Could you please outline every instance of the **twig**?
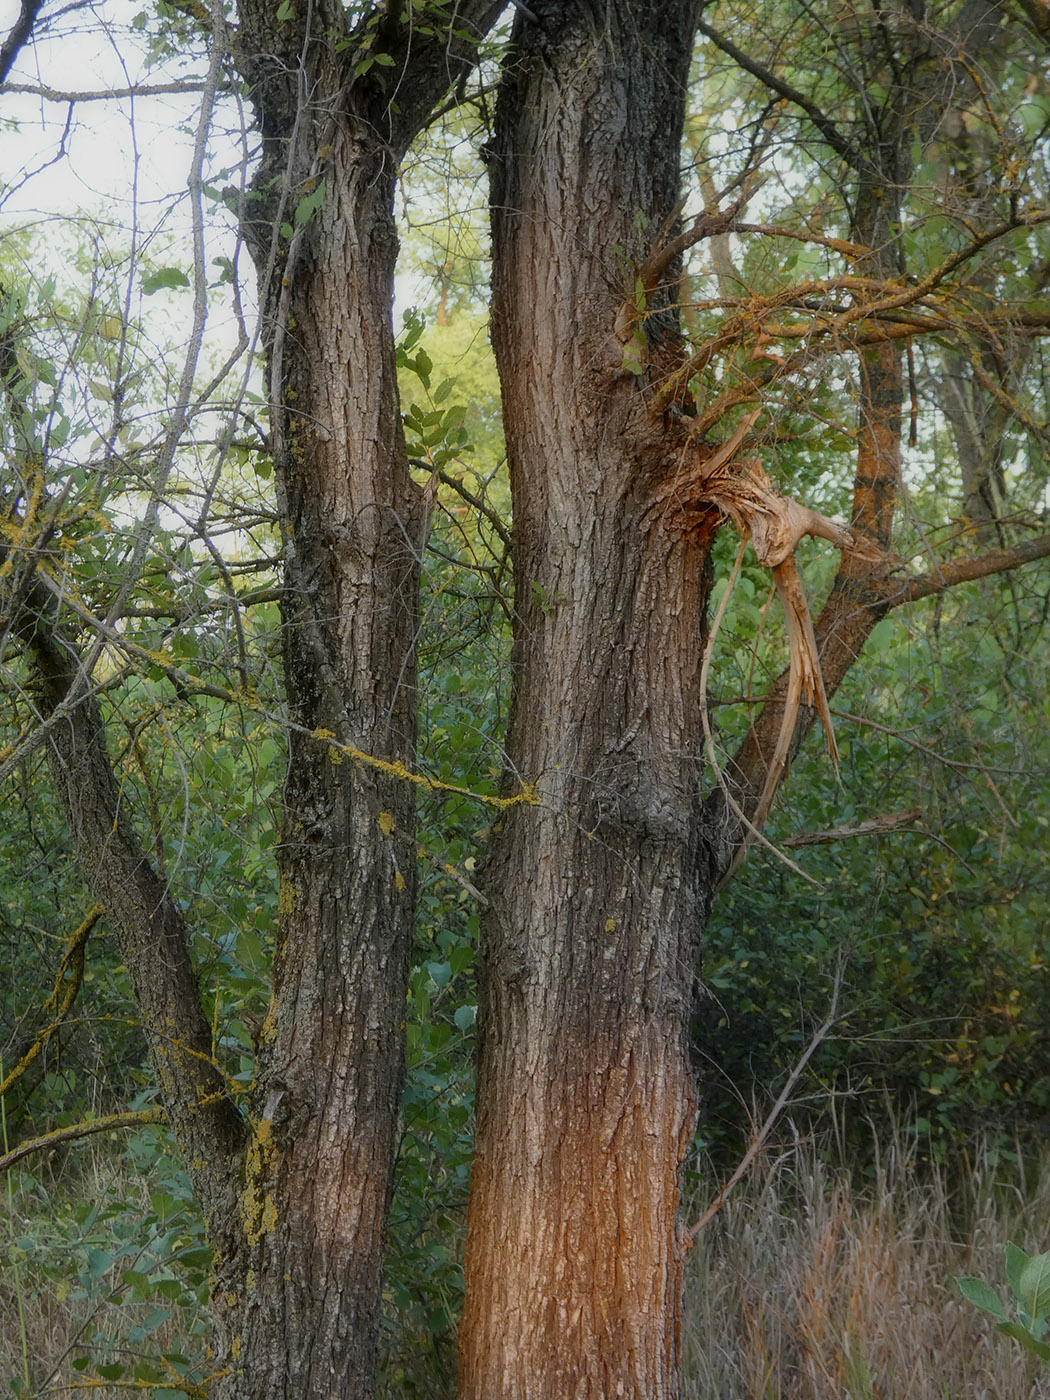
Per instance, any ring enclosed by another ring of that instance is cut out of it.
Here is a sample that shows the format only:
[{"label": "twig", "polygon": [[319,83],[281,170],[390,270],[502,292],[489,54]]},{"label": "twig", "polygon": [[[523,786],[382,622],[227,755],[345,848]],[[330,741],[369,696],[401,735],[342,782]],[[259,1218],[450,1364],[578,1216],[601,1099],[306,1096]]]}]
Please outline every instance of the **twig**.
[{"label": "twig", "polygon": [[807,1047],[791,1072],[782,1090],[760,1130],[754,1137],[737,1167],[718,1195],[687,1233],[687,1240],[691,1244],[697,1234],[704,1228],[723,1206],[734,1188],[744,1176],[765,1145],[772,1130],[790,1100],[792,1094],[808,1063],[835,1024],[843,973],[841,962],[836,972],[828,1016],[812,1037]]}]

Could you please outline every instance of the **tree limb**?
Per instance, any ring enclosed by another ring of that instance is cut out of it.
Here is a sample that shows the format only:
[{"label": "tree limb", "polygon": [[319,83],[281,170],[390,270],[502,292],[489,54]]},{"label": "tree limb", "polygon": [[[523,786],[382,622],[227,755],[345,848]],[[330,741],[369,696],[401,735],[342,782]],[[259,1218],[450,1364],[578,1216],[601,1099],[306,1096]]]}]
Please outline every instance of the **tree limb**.
[{"label": "tree limb", "polygon": [[783,839],[782,844],[788,847],[800,847],[821,844],[830,844],[841,840],[882,834],[912,825],[922,819],[922,810],[917,808],[897,813],[880,814],[859,822],[818,831],[806,832]]},{"label": "tree limb", "polygon": [[774,92],[802,110],[813,122],[830,147],[856,171],[863,165],[859,152],[845,137],[834,122],[801,91],[746,54],[730,40],[700,19],[697,26],[700,32],[740,66]]},{"label": "tree limb", "polygon": [[44,1150],[65,1142],[79,1140],[91,1135],[129,1127],[136,1127],[167,1122],[167,1115],[159,1107],[143,1110],[125,1112],[85,1121],[57,1129],[34,1139],[28,1139],[0,1157],[0,1171],[5,1171],[36,1151]]},{"label": "tree limb", "polygon": [[22,0],[19,16],[0,48],[0,84],[4,83],[22,48],[28,41],[43,5],[43,0]]},{"label": "tree limb", "polygon": [[913,577],[901,584],[893,581],[892,591],[884,594],[884,605],[892,608],[940,593],[959,584],[1013,570],[1024,565],[1050,556],[1050,535],[1042,535],[1035,539],[1018,545],[979,556],[955,559],[937,567],[924,575]]},{"label": "tree limb", "polygon": [[47,732],[48,754],[58,793],[86,876],[120,943],[165,1105],[180,1142],[207,1220],[220,1226],[230,1217],[237,1165],[244,1139],[243,1125],[214,1052],[211,1030],[202,1006],[184,918],[174,898],[145,855],[134,830],[108,755],[104,725],[92,686],[73,643],[52,620],[53,598],[31,577],[15,624],[36,666],[38,704],[45,719],[61,712],[61,721]]},{"label": "tree limb", "polygon": [[[45,1049],[55,1031],[59,1029],[72,1007],[82,985],[85,947],[89,936],[104,911],[97,903],[70,936],[56,976],[52,992],[43,1009],[45,1014],[52,1013],[52,1019],[35,1034],[29,1046],[19,1057],[14,1067],[0,1083],[0,1098],[4,1097],[13,1085]],[[67,983],[66,976],[67,972],[71,974]]]},{"label": "tree limb", "polygon": [[[97,90],[61,90],[37,84],[0,83],[0,94],[20,94],[63,104],[201,92],[209,89],[209,80],[187,80],[163,83],[143,84]],[[215,91],[225,91],[225,85],[219,84]]]}]

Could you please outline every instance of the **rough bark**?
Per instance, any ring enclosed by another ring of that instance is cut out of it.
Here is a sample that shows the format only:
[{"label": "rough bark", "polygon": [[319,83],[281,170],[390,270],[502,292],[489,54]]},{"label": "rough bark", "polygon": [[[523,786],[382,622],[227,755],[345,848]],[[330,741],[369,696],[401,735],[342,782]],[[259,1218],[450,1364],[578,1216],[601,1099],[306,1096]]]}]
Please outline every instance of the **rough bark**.
[{"label": "rough bark", "polygon": [[[398,403],[392,313],[396,236],[392,206],[398,167],[408,144],[473,53],[470,43],[419,39],[389,11],[347,36],[342,11],[321,6],[293,24],[276,20],[274,5],[246,4],[237,61],[250,81],[265,146],[245,215],[248,239],[260,276],[270,379],[272,442],[284,527],[283,651],[292,730],[279,861],[281,888],[273,1001],[263,1030],[241,1207],[242,1247],[217,1273],[216,1303],[230,1363],[218,1393],[226,1397],[364,1397],[373,1387],[378,1338],[378,1305],[403,1065],[403,1023],[414,907],[414,790],[396,774],[415,757],[417,589],[427,516],[409,473]],[[461,6],[454,27],[482,34],[499,7],[477,3]],[[296,218],[297,203],[324,182],[324,200],[308,222]],[[380,50],[394,62],[356,76],[363,55]],[[353,763],[338,745],[365,751],[388,768]]]},{"label": "rough bark", "polygon": [[[693,1126],[694,1098],[685,1031],[708,893],[697,805],[701,740],[698,681],[706,545],[672,538],[651,499],[664,462],[663,425],[649,416],[642,377],[628,371],[614,326],[634,276],[678,199],[678,153],[696,3],[532,5],[539,23],[520,19],[498,104],[492,175],[494,255],[493,338],[501,374],[514,506],[516,610],[508,769],[538,777],[543,807],[509,812],[494,835],[485,884],[477,1129],[466,1260],[467,1294],[460,1334],[460,1389],[467,1400],[520,1397],[665,1397],[677,1394],[683,1245],[676,1222],[680,1171]],[[654,350],[675,329],[657,294],[647,327]]]}]

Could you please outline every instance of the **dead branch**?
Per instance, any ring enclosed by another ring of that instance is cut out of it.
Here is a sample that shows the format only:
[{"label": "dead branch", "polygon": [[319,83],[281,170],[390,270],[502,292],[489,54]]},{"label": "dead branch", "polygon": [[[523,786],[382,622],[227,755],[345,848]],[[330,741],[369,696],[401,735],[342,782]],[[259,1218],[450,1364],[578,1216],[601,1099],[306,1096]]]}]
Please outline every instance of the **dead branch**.
[{"label": "dead branch", "polygon": [[724,1205],[732,1191],[747,1172],[764,1147],[776,1123],[789,1103],[796,1086],[811,1058],[833,1028],[836,1021],[844,968],[840,965],[836,972],[828,1016],[814,1034],[805,1050],[792,1070],[782,1090],[762,1126],[754,1136],[739,1164],[717,1196],[687,1233],[686,1238],[690,1244]]},{"label": "dead branch", "polygon": [[841,840],[883,834],[914,824],[922,819],[922,808],[916,808],[904,812],[880,814],[857,823],[845,825],[820,831],[802,833],[792,837],[784,838],[783,845],[791,847],[799,847],[833,843]]}]

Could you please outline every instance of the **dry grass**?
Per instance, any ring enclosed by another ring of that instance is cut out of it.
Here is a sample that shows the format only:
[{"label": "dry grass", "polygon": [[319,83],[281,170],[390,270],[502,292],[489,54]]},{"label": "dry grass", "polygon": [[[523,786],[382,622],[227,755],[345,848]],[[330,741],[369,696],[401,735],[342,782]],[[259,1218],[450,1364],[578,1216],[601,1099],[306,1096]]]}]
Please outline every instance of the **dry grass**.
[{"label": "dry grass", "polygon": [[[1050,1367],[1042,1376],[1015,1343],[997,1334],[990,1320],[962,1301],[951,1279],[957,1273],[977,1273],[1005,1290],[1002,1247],[1011,1239],[1033,1252],[1050,1247],[1050,1156],[1026,1172],[981,1153],[950,1181],[944,1169],[918,1170],[899,1144],[877,1159],[860,1191],[844,1171],[831,1170],[812,1147],[801,1143],[782,1153],[768,1152],[696,1242],[688,1265],[684,1400],[1050,1400]],[[21,1294],[33,1389],[59,1369],[51,1384],[77,1384],[60,1359],[75,1353],[86,1320],[101,1314],[124,1333],[141,1308],[107,1301],[104,1282],[91,1298],[80,1289],[75,1266],[64,1276],[55,1209],[75,1191],[94,1200],[142,1200],[143,1188],[124,1157],[92,1151],[90,1165],[62,1184],[23,1176],[10,1215],[5,1191],[0,1194],[0,1400],[14,1393],[23,1369],[18,1299]],[[25,1232],[35,1232],[40,1249],[14,1276],[12,1245]],[[177,1341],[169,1324],[140,1348],[146,1354]],[[108,1386],[92,1393],[107,1400]]]},{"label": "dry grass", "polygon": [[990,1320],[962,1300],[952,1280],[955,1274],[978,1274],[998,1286],[1005,1299],[1003,1247],[1010,1239],[1030,1251],[1050,1248],[1050,1159],[1024,1173],[1015,1164],[998,1165],[983,1151],[950,1186],[947,1171],[927,1166],[920,1172],[899,1145],[877,1159],[862,1190],[841,1171],[830,1170],[812,1147],[801,1143],[782,1155],[766,1155],[743,1188],[696,1239],[687,1273],[685,1400],[1030,1400],[1050,1396],[1050,1371],[1041,1372],[1017,1344],[999,1335]]}]

